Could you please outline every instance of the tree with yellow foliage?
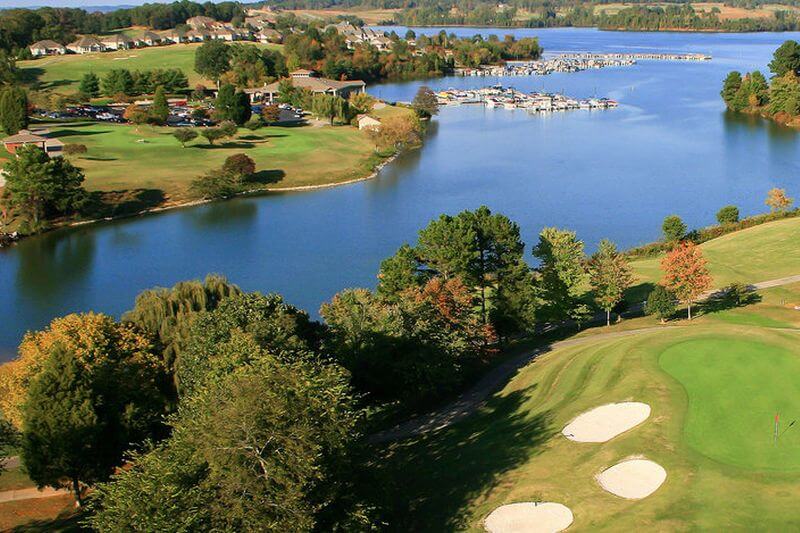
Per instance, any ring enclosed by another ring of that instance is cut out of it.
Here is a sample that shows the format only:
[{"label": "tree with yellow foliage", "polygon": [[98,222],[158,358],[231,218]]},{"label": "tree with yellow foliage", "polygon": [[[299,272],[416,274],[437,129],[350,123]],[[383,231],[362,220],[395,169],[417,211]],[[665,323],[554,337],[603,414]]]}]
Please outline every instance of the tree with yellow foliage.
[{"label": "tree with yellow foliage", "polygon": [[107,315],[91,313],[70,315],[54,319],[48,327],[41,331],[27,333],[19,347],[18,358],[0,367],[0,408],[5,418],[17,428],[21,428],[22,418],[21,408],[25,401],[30,384],[41,371],[45,362],[56,345],[61,346],[76,358],[84,368],[95,368],[109,362],[119,362],[132,363],[148,374],[157,375],[163,371],[163,363],[152,353],[150,341],[131,326],[119,324]]}]

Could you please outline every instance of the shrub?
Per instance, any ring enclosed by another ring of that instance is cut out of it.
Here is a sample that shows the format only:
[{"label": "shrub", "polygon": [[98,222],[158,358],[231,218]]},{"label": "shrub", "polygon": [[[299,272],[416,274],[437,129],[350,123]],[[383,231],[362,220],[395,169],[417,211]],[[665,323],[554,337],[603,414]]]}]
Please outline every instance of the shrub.
[{"label": "shrub", "polygon": [[238,178],[253,174],[256,168],[253,159],[243,153],[241,154],[235,154],[227,157],[222,167],[222,171]]},{"label": "shrub", "polygon": [[646,314],[656,316],[662,323],[675,312],[676,306],[676,299],[674,294],[665,287],[661,285],[657,285],[649,294],[645,305],[645,310]]},{"label": "shrub", "polygon": [[739,210],[735,205],[729,205],[722,208],[717,212],[716,217],[717,221],[723,225],[727,224],[731,224],[739,222]]},{"label": "shrub", "polygon": [[259,129],[264,126],[264,122],[260,115],[253,115],[244,125],[248,130],[255,131]]},{"label": "shrub", "polygon": [[68,143],[70,144],[65,144],[63,150],[65,154],[70,155],[74,155],[83,154],[87,153],[87,148],[84,144]]},{"label": "shrub", "polygon": [[193,181],[190,188],[194,193],[203,198],[208,199],[219,199],[228,197],[234,194],[237,190],[237,185],[235,177],[225,172],[219,171],[212,171],[200,176]]}]

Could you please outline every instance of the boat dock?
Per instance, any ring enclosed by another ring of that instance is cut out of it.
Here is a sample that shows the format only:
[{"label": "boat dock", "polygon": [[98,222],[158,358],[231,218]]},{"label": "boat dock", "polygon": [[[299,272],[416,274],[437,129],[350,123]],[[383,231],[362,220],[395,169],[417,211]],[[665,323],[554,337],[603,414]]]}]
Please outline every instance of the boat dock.
[{"label": "boat dock", "polygon": [[548,75],[552,73],[567,73],[611,67],[622,67],[635,65],[639,61],[707,61],[711,59],[710,55],[695,53],[672,54],[662,53],[594,53],[576,52],[558,54],[552,57],[531,61],[510,61],[505,64],[456,69],[456,74],[463,76],[519,76]]},{"label": "boat dock", "polygon": [[518,91],[513,88],[506,88],[498,85],[492,87],[470,90],[461,90],[451,89],[438,92],[436,96],[440,105],[455,105],[480,104],[490,108],[523,109],[532,113],[574,110],[609,109],[619,106],[616,101],[606,98],[598,98],[578,99],[556,93],[526,93]]}]

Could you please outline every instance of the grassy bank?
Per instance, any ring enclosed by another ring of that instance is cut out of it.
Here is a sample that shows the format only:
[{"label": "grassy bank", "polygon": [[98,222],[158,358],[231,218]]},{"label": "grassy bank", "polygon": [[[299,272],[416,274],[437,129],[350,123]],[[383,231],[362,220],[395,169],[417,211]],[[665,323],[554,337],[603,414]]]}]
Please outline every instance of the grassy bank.
[{"label": "grassy bank", "polygon": [[[187,75],[190,87],[200,83],[211,86],[214,82],[205,79],[194,71],[194,61],[195,51],[202,43],[177,44],[137,49],[79,55],[75,54],[47,57],[39,59],[17,62],[17,66],[25,83],[36,87],[41,90],[51,90],[62,93],[75,92],[83,75],[89,72],[93,72],[101,77],[110,70],[124,68],[131,70],[142,70],[176,68],[180,69]],[[280,49],[282,45],[242,42],[246,44],[265,48]]]},{"label": "grassy bank", "polygon": [[[714,287],[722,287],[734,282],[744,282],[753,283],[800,273],[800,249],[796,244],[800,239],[800,218],[789,218],[768,223],[731,233],[711,240],[699,245],[708,261]],[[657,283],[663,276],[659,266],[663,254],[653,258],[632,262],[639,282]]]},{"label": "grassy bank", "polygon": [[[363,132],[348,126],[265,127],[255,131],[240,129],[236,137],[210,145],[202,138],[192,141],[184,149],[172,135],[173,128],[84,122],[50,125],[51,135],[67,143],[85,144],[88,152],[80,157],[70,156],[72,163],[84,170],[86,189],[95,194],[97,207],[86,214],[87,218],[125,215],[157,207],[183,204],[197,199],[190,189],[193,179],[210,170],[220,168],[225,159],[234,154],[245,153],[255,161],[257,170],[244,186],[249,190],[278,190],[331,185],[368,177],[385,158],[375,153],[374,146]],[[0,148],[0,159],[11,157]]]}]

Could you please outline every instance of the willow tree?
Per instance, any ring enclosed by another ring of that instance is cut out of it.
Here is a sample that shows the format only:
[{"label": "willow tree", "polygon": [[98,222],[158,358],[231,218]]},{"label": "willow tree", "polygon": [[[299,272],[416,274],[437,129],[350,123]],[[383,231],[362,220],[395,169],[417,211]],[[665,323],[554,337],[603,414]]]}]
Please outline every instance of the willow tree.
[{"label": "willow tree", "polygon": [[211,274],[206,277],[204,281],[195,280],[179,282],[171,288],[155,288],[144,291],[137,296],[134,308],[123,315],[122,321],[134,325],[154,339],[165,363],[170,372],[174,371],[175,360],[180,354],[188,339],[191,324],[195,316],[199,313],[216,309],[222,300],[231,296],[240,294],[241,290],[222,276]]}]

